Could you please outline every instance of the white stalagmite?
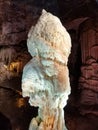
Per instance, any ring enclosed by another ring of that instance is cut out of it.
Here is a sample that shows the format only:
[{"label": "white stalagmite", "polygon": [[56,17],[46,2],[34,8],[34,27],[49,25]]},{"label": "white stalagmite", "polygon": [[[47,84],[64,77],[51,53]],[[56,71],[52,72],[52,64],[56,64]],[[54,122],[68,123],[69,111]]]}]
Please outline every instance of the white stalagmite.
[{"label": "white stalagmite", "polygon": [[41,15],[35,27],[32,27],[28,35],[27,46],[28,46],[28,50],[32,56],[32,58],[25,66],[23,70],[22,81],[22,93],[24,97],[29,96],[29,102],[31,106],[39,107],[38,112],[38,117],[32,119],[31,123],[30,124],[29,130],[68,130],[65,126],[64,115],[64,111],[63,109],[67,102],[68,96],[69,95],[71,90],[70,88],[69,77],[69,73],[67,65],[68,57],[70,53],[71,45],[71,40],[69,35],[65,28],[62,25],[59,19],[55,16],[43,10]]}]

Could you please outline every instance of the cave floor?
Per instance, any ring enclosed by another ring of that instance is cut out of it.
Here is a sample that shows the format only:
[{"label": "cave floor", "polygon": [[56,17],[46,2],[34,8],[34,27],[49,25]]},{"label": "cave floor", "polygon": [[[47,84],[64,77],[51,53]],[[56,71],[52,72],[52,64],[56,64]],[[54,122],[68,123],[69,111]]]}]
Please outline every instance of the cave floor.
[{"label": "cave floor", "polygon": [[[31,118],[37,116],[37,108],[30,107],[30,105],[28,103],[28,99],[24,99],[21,94],[21,78],[15,78],[13,79],[7,80],[2,83],[0,83],[0,130],[27,130],[30,122]],[[72,108],[71,109],[67,107],[67,111],[65,107],[65,113],[66,125],[68,129],[69,130],[98,130],[98,117],[96,116],[86,115],[88,116],[81,116],[78,112],[78,110],[74,109],[73,112],[71,112]]]}]

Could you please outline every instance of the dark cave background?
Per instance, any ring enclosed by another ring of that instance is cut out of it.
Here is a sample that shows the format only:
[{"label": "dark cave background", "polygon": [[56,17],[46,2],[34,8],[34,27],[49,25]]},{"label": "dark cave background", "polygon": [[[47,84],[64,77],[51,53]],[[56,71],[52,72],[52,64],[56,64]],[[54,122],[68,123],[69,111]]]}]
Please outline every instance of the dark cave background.
[{"label": "dark cave background", "polygon": [[[38,19],[41,14],[42,9],[45,9],[50,12],[59,17],[63,25],[65,26],[71,37],[72,43],[72,48],[68,64],[70,75],[70,82],[72,90],[71,94],[69,98],[67,106],[64,108],[65,112],[65,120],[68,130],[98,130],[98,70],[98,1],[96,0],[36,0],[0,0],[0,130],[27,130],[32,117],[35,117],[37,114],[37,108],[30,107],[28,103],[28,99],[24,99],[21,94],[21,78],[23,66],[29,61],[31,57],[27,51],[26,41],[28,32],[31,26],[36,24]],[[3,65],[11,66],[11,69],[6,69]],[[13,62],[14,68],[12,65]]]}]

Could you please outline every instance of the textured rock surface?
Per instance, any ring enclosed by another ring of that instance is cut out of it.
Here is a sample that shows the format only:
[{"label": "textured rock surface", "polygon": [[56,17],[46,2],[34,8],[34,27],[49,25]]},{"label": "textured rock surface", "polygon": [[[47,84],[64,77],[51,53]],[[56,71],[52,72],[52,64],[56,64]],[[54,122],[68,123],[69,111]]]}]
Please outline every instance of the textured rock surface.
[{"label": "textured rock surface", "polygon": [[[25,18],[25,14],[23,9],[23,5],[21,4],[22,7],[20,8],[18,4],[14,4],[16,3],[9,1],[11,0],[6,0],[4,1],[0,1],[0,19],[1,17],[0,22],[0,45],[8,45],[19,44],[22,40],[26,39],[26,33]],[[16,5],[16,9],[15,7]]]},{"label": "textured rock surface", "polygon": [[[84,105],[84,107],[82,106],[80,106],[84,108],[81,109],[81,113],[83,114],[87,114],[88,113],[98,115],[97,111],[96,113],[96,107],[94,106],[98,105],[98,95],[97,97],[98,91],[98,44],[97,39],[98,39],[97,35],[98,25],[98,20],[96,19],[90,19],[86,21],[82,24],[82,25],[80,37],[82,54],[82,59],[81,76],[79,82],[79,84],[81,91],[80,101],[82,105]],[[89,106],[89,109],[85,107]],[[93,105],[93,109],[92,107]]]},{"label": "textured rock surface", "polygon": [[33,59],[24,67],[22,79],[22,93],[24,97],[29,96],[30,97],[29,101],[31,105],[37,107],[35,106],[39,106],[38,117],[32,119],[29,130],[35,129],[36,130],[64,130],[66,129],[64,123],[64,113],[63,109],[66,104],[70,91],[69,74],[67,66],[68,57],[70,53],[71,46],[71,42],[70,37],[66,30],[62,25],[59,19],[51,14],[46,12],[47,11],[43,10],[42,14],[37,23],[35,27],[32,27],[28,35],[28,40],[27,44],[28,46],[28,50],[33,57]]}]

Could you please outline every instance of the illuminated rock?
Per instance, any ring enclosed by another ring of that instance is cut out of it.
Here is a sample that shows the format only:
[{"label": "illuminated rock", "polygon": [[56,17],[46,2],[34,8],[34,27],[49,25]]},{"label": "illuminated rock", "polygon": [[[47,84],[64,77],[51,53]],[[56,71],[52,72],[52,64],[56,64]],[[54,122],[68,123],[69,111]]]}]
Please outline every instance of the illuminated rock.
[{"label": "illuminated rock", "polygon": [[31,123],[30,124],[29,130],[68,130],[65,126],[64,117],[64,111],[63,109],[66,104],[69,95],[71,90],[70,89],[69,77],[69,73],[67,65],[68,57],[70,53],[71,46],[71,42],[70,37],[66,30],[62,25],[59,19],[51,14],[43,10],[42,14],[38,21],[38,22],[35,27],[32,27],[28,35],[28,39],[27,43],[28,49],[33,58],[26,64],[23,71],[22,80],[22,93],[24,97],[29,96],[29,102],[31,106],[39,107],[38,112],[38,117],[32,119]]}]

